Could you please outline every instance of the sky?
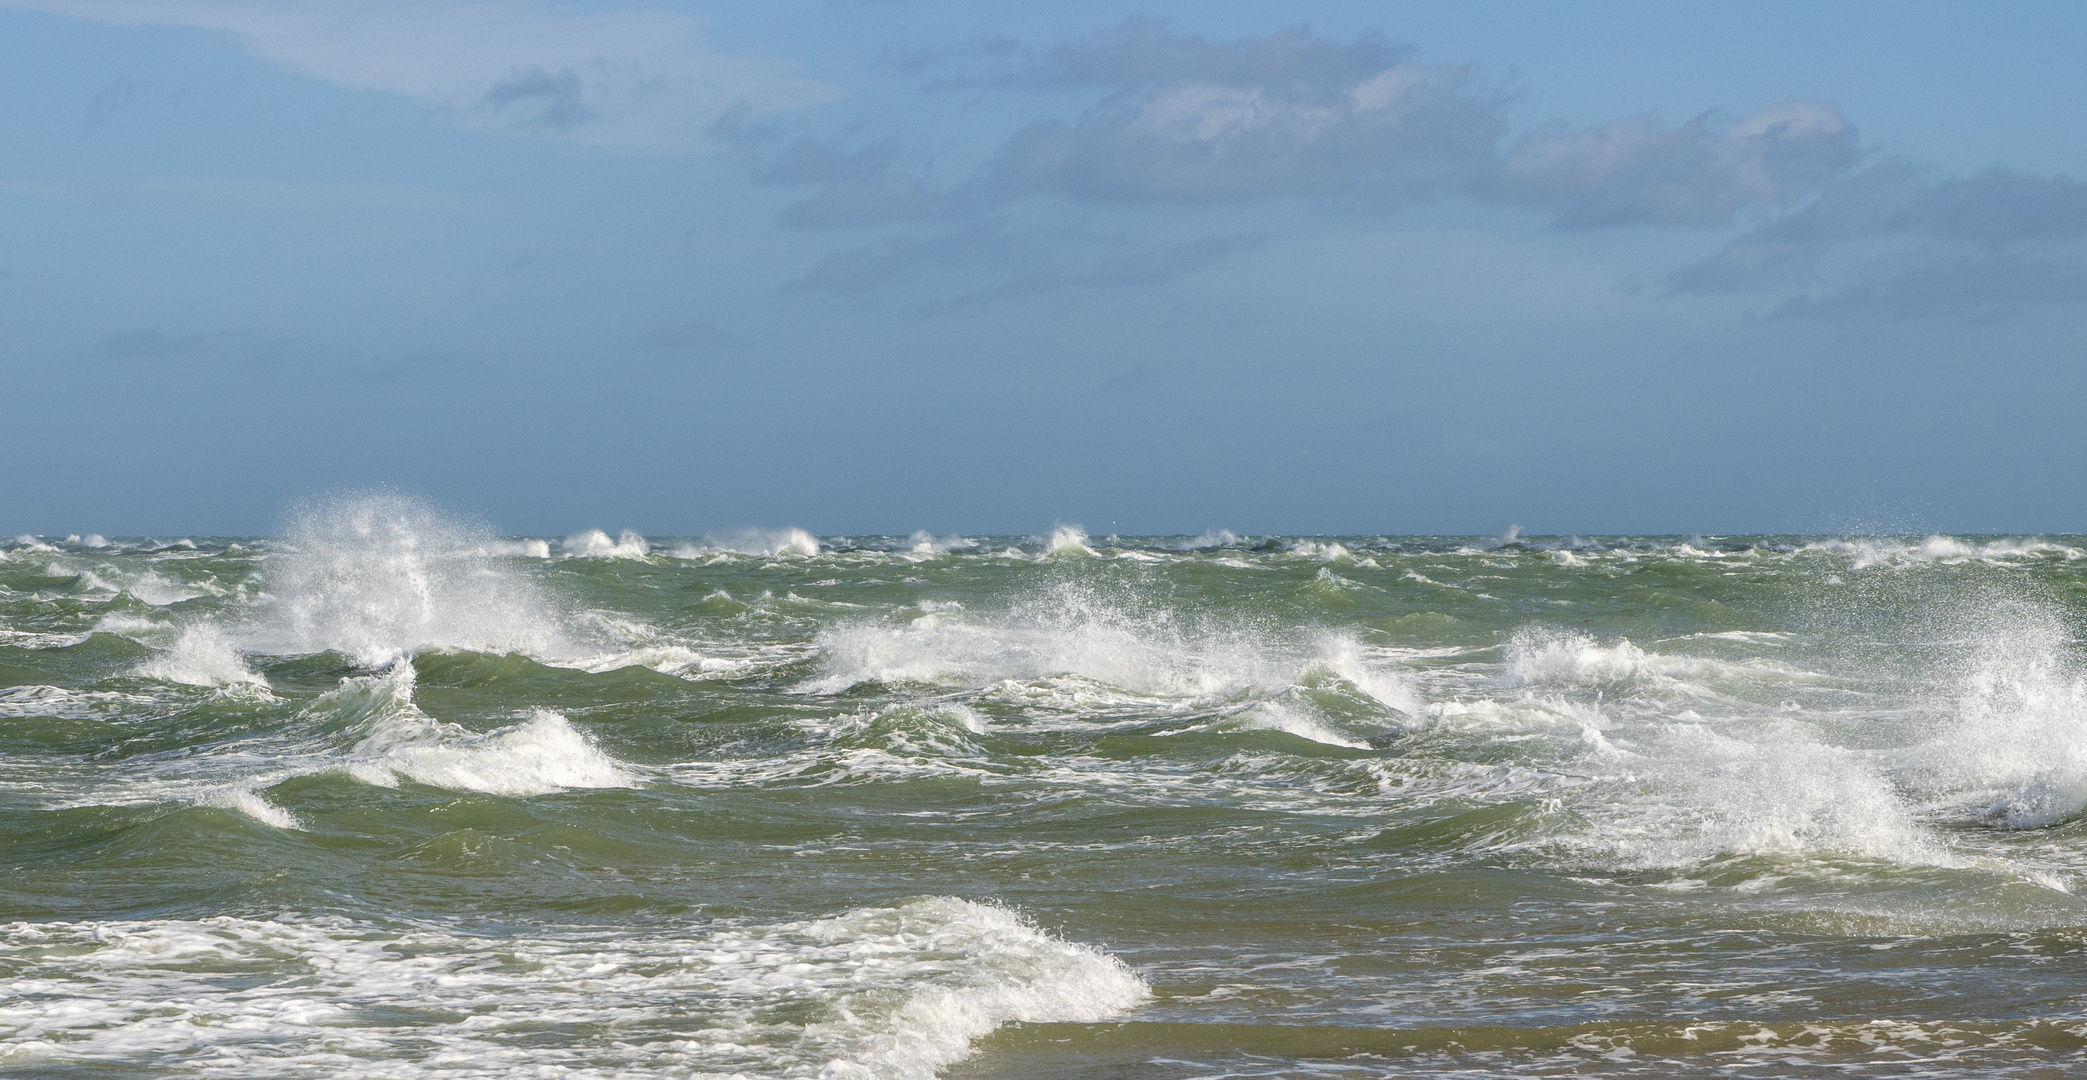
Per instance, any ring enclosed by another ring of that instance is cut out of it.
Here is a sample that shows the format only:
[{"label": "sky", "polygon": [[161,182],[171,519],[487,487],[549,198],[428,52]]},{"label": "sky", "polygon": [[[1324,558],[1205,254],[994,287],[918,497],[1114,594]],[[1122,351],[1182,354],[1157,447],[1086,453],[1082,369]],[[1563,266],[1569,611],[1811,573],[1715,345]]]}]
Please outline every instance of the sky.
[{"label": "sky", "polygon": [[1460,533],[2087,532],[2087,64],[2087,6],[2071,3],[1347,3],[552,2],[501,0],[0,0],[0,532],[266,534],[298,500],[375,485],[420,494],[519,534],[629,528],[661,535],[790,525],[824,533],[1037,533],[1065,521],[1099,533]]}]

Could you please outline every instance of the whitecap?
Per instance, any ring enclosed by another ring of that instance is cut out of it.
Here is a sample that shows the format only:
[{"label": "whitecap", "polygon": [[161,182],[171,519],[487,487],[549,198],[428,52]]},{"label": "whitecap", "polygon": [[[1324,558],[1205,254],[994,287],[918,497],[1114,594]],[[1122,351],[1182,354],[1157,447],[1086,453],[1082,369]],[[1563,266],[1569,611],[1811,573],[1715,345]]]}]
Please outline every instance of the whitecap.
[{"label": "whitecap", "polygon": [[916,556],[930,557],[948,554],[955,551],[978,548],[977,542],[956,534],[940,537],[936,537],[922,529],[912,534],[908,541],[910,553]]},{"label": "whitecap", "polygon": [[1175,626],[1164,612],[1139,613],[1116,606],[1084,591],[1067,587],[1013,610],[988,617],[961,611],[931,612],[901,627],[869,622],[843,624],[821,631],[817,638],[822,660],[819,673],[796,688],[805,693],[835,693],[860,683],[922,683],[978,687],[1001,681],[1076,676],[1121,689],[1165,696],[1199,696],[1256,686],[1285,686],[1297,667],[1278,650],[1258,645],[1244,634]]},{"label": "whitecap", "polygon": [[[820,1076],[833,1080],[926,1080],[970,1053],[973,1041],[1010,1022],[1097,1022],[1117,1016],[1148,999],[1151,991],[1121,961],[1100,950],[1045,934],[1013,911],[952,897],[927,898],[794,922],[720,921],[654,929],[545,926],[489,936],[437,921],[408,925],[305,916],[21,922],[0,926],[0,964],[35,973],[36,993],[17,1000],[6,1021],[18,1033],[0,1063],[30,1069],[188,1054],[239,1075],[324,1075],[341,1071],[343,1031],[353,1031],[356,1060],[383,1060],[387,1076],[488,1078],[572,1072],[572,1047],[530,1035],[588,1023],[619,1034],[592,1047],[589,1075]],[[457,1023],[454,1018],[498,1015],[499,1023]],[[225,971],[276,973],[225,981]]]},{"label": "whitecap", "polygon": [[601,750],[563,716],[545,708],[532,709],[522,722],[481,734],[429,717],[412,702],[417,673],[409,660],[399,660],[384,674],[343,679],[339,688],[311,702],[305,712],[347,721],[363,735],[337,764],[329,760],[311,763],[308,768],[341,768],[360,781],[380,786],[396,786],[400,778],[432,786],[505,795],[537,795],[573,788],[633,787],[638,781],[633,773]]},{"label": "whitecap", "polygon": [[574,788],[634,787],[637,779],[556,712],[538,708],[523,722],[479,735],[469,734],[456,726],[429,720],[418,724],[407,718],[391,718],[349,752],[348,772],[360,780],[381,786],[396,786],[398,776],[430,786],[503,795],[538,795]]},{"label": "whitecap", "polygon": [[607,559],[644,559],[650,551],[649,543],[639,534],[630,530],[623,530],[617,539],[611,540],[603,530],[593,529],[566,538],[561,545],[567,557]]},{"label": "whitecap", "polygon": [[1280,731],[1318,744],[1353,749],[1369,749],[1369,743],[1348,736],[1319,719],[1276,700],[1259,702],[1252,708],[1214,726],[1215,730],[1263,730]]},{"label": "whitecap", "polygon": [[1076,525],[1058,525],[1044,542],[1044,553],[1045,557],[1073,554],[1092,556],[1097,554],[1089,544],[1089,537],[1085,530]]},{"label": "whitecap", "polygon": [[223,628],[211,623],[197,623],[185,627],[169,648],[140,665],[133,673],[144,678],[204,687],[250,687],[265,691],[268,686],[267,679],[249,668],[240,649]]},{"label": "whitecap", "polygon": [[335,649],[367,667],[380,667],[400,657],[433,648],[554,655],[572,652],[559,616],[533,583],[514,568],[485,554],[498,541],[483,529],[450,519],[426,503],[394,494],[347,497],[312,508],[296,519],[282,550],[264,562],[261,603],[249,618],[228,625],[227,632],[247,651],[289,656]]},{"label": "whitecap", "polygon": [[1600,645],[1588,634],[1537,627],[1524,627],[1514,633],[1507,644],[1505,672],[1511,684],[1526,686],[1556,683],[1593,684],[1621,681],[1634,675],[1645,665],[1646,653],[1625,639],[1611,645]]}]

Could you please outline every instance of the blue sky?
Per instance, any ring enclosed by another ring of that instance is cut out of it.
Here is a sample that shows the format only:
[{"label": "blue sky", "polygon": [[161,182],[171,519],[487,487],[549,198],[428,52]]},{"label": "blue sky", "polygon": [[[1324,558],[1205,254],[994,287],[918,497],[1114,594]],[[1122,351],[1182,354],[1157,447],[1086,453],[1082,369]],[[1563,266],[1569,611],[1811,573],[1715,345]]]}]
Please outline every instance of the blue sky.
[{"label": "blue sky", "polygon": [[334,488],[391,484],[532,533],[595,527],[690,533],[759,523],[829,532],[1037,531],[1059,520],[1130,531],[1548,532],[1850,530],[2087,531],[2079,403],[2087,400],[2087,109],[2087,10],[2075,4],[1357,4],[536,3],[517,0],[0,0],[0,530],[131,533],[268,531],[288,502]]}]

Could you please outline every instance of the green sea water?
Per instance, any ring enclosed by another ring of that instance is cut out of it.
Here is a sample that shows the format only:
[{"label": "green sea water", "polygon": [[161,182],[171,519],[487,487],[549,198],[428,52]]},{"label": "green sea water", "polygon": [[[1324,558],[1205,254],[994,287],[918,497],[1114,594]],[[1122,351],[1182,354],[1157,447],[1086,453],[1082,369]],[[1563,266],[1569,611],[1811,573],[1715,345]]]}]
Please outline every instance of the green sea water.
[{"label": "green sea water", "polygon": [[0,1075],[31,1077],[678,1077],[2073,1076],[2087,1069],[2087,539],[2076,537],[1086,537],[813,537],[793,530],[718,537],[501,537],[412,500],[370,495],[307,508],[274,538],[22,538],[0,546]]}]

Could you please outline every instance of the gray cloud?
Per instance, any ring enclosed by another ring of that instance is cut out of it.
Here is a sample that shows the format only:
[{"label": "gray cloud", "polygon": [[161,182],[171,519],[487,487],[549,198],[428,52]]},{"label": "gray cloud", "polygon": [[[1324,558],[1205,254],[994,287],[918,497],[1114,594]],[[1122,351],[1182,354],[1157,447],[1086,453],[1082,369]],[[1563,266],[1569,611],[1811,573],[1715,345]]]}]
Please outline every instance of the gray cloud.
[{"label": "gray cloud", "polygon": [[554,74],[539,67],[518,72],[492,86],[480,101],[482,107],[512,126],[569,132],[599,115],[586,101],[585,89],[578,75],[569,67]]},{"label": "gray cloud", "polygon": [[1030,74],[1035,79],[1115,88],[1116,92],[1076,121],[1046,121],[1026,128],[1005,144],[990,171],[988,187],[1004,194],[1043,190],[1094,201],[1204,203],[1273,197],[1326,195],[1405,169],[1466,167],[1488,156],[1503,127],[1497,103],[1477,96],[1465,67],[1416,64],[1385,44],[1369,39],[1343,45],[1295,29],[1224,45],[1173,35],[1157,22],[1135,19],[1119,28],[1055,50]]},{"label": "gray cloud", "polygon": [[1002,265],[1012,262],[1023,249],[1019,239],[993,223],[978,223],[924,238],[897,239],[851,248],[828,256],[792,286],[795,290],[833,293],[860,298],[920,267],[975,264]]},{"label": "gray cloud", "polygon": [[124,25],[146,23],[227,31],[243,51],[288,71],[355,90],[373,90],[423,101],[463,127],[669,154],[703,149],[712,123],[734,109],[757,115],[795,109],[838,97],[837,88],[799,78],[782,62],[722,53],[707,44],[696,15],[654,8],[480,0],[337,3],[230,0],[0,0],[0,7],[53,12],[61,16]]},{"label": "gray cloud", "polygon": [[2087,185],[2064,176],[2038,177],[1997,168],[1970,179],[1947,179],[1912,194],[1885,225],[1887,229],[1982,245],[2071,240],[2087,237]]},{"label": "gray cloud", "polygon": [[2063,176],[2038,177],[1997,168],[1967,179],[1930,180],[1922,171],[1902,161],[1885,161],[1831,186],[1810,204],[1761,225],[1729,243],[1718,255],[1677,272],[1671,281],[1679,288],[1697,292],[1737,288],[1789,266],[1808,267],[1824,247],[1838,241],[1896,235],[1987,248],[2016,244],[2061,242],[2087,238],[2087,185]]},{"label": "gray cloud", "polygon": [[[931,188],[919,178],[896,170],[902,152],[897,140],[883,140],[849,151],[816,139],[801,138],[771,154],[753,175],[757,183],[773,185],[818,185],[816,192],[785,210],[782,221],[798,227],[845,227],[884,223],[948,221],[963,216],[962,200]],[[774,134],[742,127],[720,132],[742,148],[759,154],[761,144]]]},{"label": "gray cloud", "polygon": [[1082,284],[1104,288],[1157,285],[1164,284],[1181,275],[1210,264],[1236,251],[1257,246],[1261,241],[1261,237],[1248,235],[1205,237],[1183,243],[1161,245],[1138,252],[1105,260],[1080,280]]},{"label": "gray cloud", "polygon": [[[1042,190],[1092,201],[1209,203],[1274,197],[1334,195],[1364,186],[1405,193],[1407,173],[1482,168],[1503,128],[1498,102],[1479,98],[1464,67],[1415,64],[1402,52],[1370,37],[1343,44],[1294,29],[1226,44],[1177,35],[1156,20],[1134,19],[1117,28],[1039,53],[1021,53],[1015,73],[991,81],[997,86],[1097,87],[1110,93],[1077,120],[1033,123],[1009,138],[980,175],[944,191],[897,167],[898,148],[888,141],[849,151],[805,139],[784,148],[756,175],[764,183],[818,185],[820,189],[785,212],[785,221],[802,227],[961,219],[1008,198]],[[991,51],[1004,61],[1014,52],[998,42]]]},{"label": "gray cloud", "polygon": [[1995,317],[2033,306],[2087,302],[2087,264],[2000,254],[1974,257],[1931,257],[1892,272],[1868,274],[1862,282],[1821,297],[1803,297],[1784,302],[1768,314],[1770,319],[1836,319],[1884,316],[1902,318],[1948,316]]},{"label": "gray cloud", "polygon": [[1900,241],[1859,277],[1774,307],[1771,318],[1827,318],[1922,312],[1988,313],[2079,298],[2082,260],[2056,247],[2087,237],[2087,184],[1998,170],[1967,178],[1938,179],[1900,160],[1865,163],[1859,132],[1833,103],[1793,96],[1732,120],[1709,112],[1674,127],[1636,116],[1581,130],[1554,124],[1524,133],[1502,153],[1503,101],[1480,86],[1467,67],[1423,63],[1373,35],[1340,42],[1297,29],[1223,43],[1175,33],[1159,20],[1132,19],[1112,29],[1041,50],[993,40],[956,57],[917,58],[918,71],[964,67],[962,77],[930,82],[930,88],[1099,91],[1085,113],[1030,124],[1014,132],[968,180],[938,188],[893,140],[848,149],[807,139],[774,148],[757,179],[814,188],[783,215],[790,225],[825,227],[908,222],[973,223],[933,234],[860,246],[828,256],[793,286],[798,289],[864,297],[923,267],[968,267],[992,283],[922,311],[934,313],[1013,296],[1164,284],[1253,244],[1253,238],[1214,236],[1106,257],[1081,274],[1060,237],[1016,236],[981,216],[1021,197],[1046,194],[1089,203],[1203,205],[1292,198],[1377,210],[1444,192],[1547,210],[1560,228],[1729,226],[1744,215],[1774,214],[1707,259],[1672,272],[1665,283],[1674,292],[1719,292],[1817,273],[1827,254],[1881,239]]},{"label": "gray cloud", "polygon": [[1824,254],[1852,241],[1898,239],[1923,245],[1870,271],[1861,281],[1823,297],[1794,299],[1774,309],[1774,317],[1847,317],[1884,314],[1990,314],[2025,306],[2078,301],[2084,270],[2076,247],[2087,235],[2087,185],[2063,176],[2035,176],[1997,168],[1973,177],[1934,180],[1907,162],[1885,161],[1831,186],[1812,202],[1735,238],[1713,257],[1673,272],[1668,285],[1682,292],[1725,292],[1813,270]]},{"label": "gray cloud", "polygon": [[1830,103],[1792,98],[1764,108],[1726,127],[1715,127],[1707,114],[1674,128],[1662,128],[1648,118],[1629,118],[1581,132],[1550,126],[1524,135],[1476,190],[1487,197],[1556,210],[1559,227],[1584,228],[1637,224],[1684,225],[1728,225],[1739,211],[1753,205],[1783,203],[1811,191],[1858,163],[1857,132]]},{"label": "gray cloud", "polygon": [[1728,291],[1787,270],[1809,270],[1826,243],[1887,231],[1896,210],[1924,183],[1920,171],[1901,161],[1885,161],[1827,187],[1815,200],[1797,210],[1774,219],[1729,242],[1719,254],[1670,274],[1669,284],[1679,291]]}]

